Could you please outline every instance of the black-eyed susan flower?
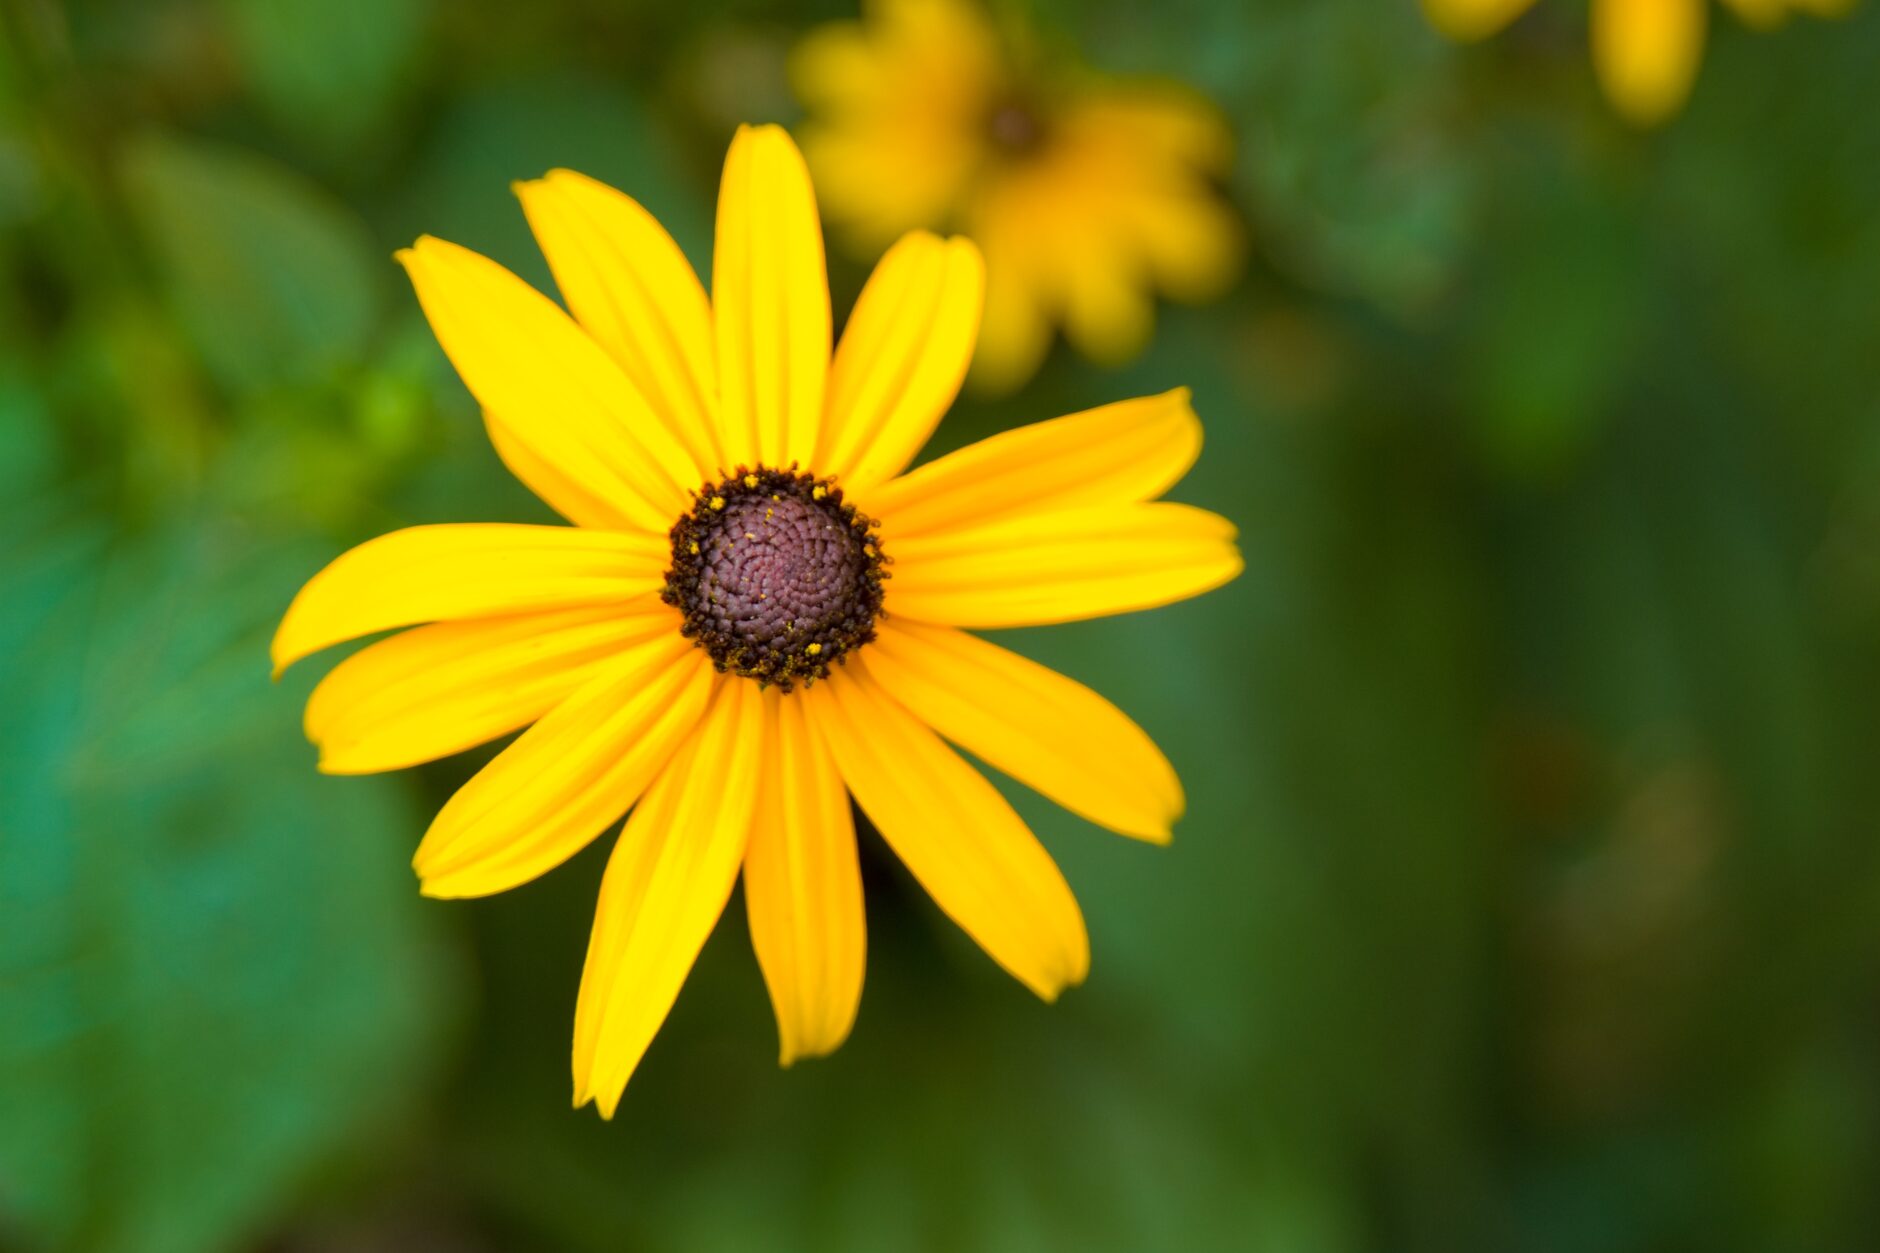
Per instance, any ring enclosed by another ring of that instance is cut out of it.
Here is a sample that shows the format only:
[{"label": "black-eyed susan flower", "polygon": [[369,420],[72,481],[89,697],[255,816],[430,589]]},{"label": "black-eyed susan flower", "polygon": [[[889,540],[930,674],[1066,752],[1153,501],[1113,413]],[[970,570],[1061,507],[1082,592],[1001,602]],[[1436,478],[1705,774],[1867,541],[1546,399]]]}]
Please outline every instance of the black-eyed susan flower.
[{"label": "black-eyed susan flower", "polygon": [[[1606,95],[1619,112],[1638,125],[1656,125],[1678,112],[1690,94],[1701,62],[1709,16],[1709,0],[1593,0],[1591,8],[1591,40],[1594,68]],[[1532,7],[1536,0],[1423,0],[1424,9],[1436,26],[1457,39],[1472,40],[1491,36]],[[1748,25],[1764,28],[1776,26],[1797,12],[1826,17],[1843,15],[1853,7],[1854,0],[1724,0]]]},{"label": "black-eyed susan flower", "polygon": [[1238,274],[1243,239],[1237,221],[1214,188],[1232,159],[1231,136],[1218,113],[1189,89],[1173,83],[1106,80],[1082,71],[1051,73],[992,26],[974,0],[876,0],[861,21],[828,25],[809,34],[794,51],[790,77],[811,115],[803,130],[805,152],[832,221],[868,255],[909,229],[960,230],[983,248],[987,272],[985,328],[974,369],[975,380],[993,391],[1015,387],[1036,371],[1059,324],[1076,349],[1100,363],[1118,363],[1138,352],[1151,334],[1155,291],[1183,301],[1202,301],[1223,292]]},{"label": "black-eyed susan flower", "polygon": [[552,869],[628,814],[605,873],[575,1015],[574,1096],[610,1115],[742,872],[751,935],[778,1016],[783,1061],[833,1050],[849,1033],[864,976],[863,908],[850,796],[942,908],[1006,970],[1047,1000],[1084,977],[1089,953],[1080,910],[1056,865],[997,790],[945,740],[1096,823],[1142,840],[1165,841],[1184,801],[1174,770],[1142,731],[1097,693],[964,630],[1060,622],[1164,605],[1224,583],[1241,569],[1230,524],[1200,509],[1156,500],[1196,459],[1202,435],[1185,390],[1132,400],[1008,432],[906,472],[962,383],[978,330],[984,271],[972,243],[913,232],[882,257],[831,355],[831,314],[816,201],[803,159],[780,128],[741,129],[723,170],[710,299],[669,235],[629,197],[567,170],[518,188],[570,312],[482,256],[429,236],[400,254],[440,343],[482,408],[493,445],[511,470],[573,525],[421,525],[372,540],[335,559],[295,597],[272,645],[277,669],[344,640],[408,627],[347,657],[315,689],[305,719],[327,772],[364,773],[412,766],[527,728],[443,806],[413,859],[426,895],[463,898],[501,892]]}]

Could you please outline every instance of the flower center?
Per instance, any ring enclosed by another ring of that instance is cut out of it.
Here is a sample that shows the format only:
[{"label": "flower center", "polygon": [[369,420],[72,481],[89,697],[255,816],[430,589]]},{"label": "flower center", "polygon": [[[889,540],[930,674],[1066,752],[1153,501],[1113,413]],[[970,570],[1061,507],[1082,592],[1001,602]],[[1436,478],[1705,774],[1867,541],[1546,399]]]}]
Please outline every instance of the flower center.
[{"label": "flower center", "polygon": [[831,665],[874,638],[874,623],[881,610],[885,560],[873,530],[875,523],[846,502],[833,480],[790,471],[740,467],[736,474],[697,493],[696,506],[671,528],[672,559],[661,598],[684,613],[683,633],[708,652],[720,672],[731,672],[788,690],[827,676]]},{"label": "flower center", "polygon": [[1029,156],[1042,146],[1045,136],[1045,120],[1034,102],[1022,95],[1014,94],[998,100],[991,109],[986,119],[987,133],[995,150],[1009,157]]}]

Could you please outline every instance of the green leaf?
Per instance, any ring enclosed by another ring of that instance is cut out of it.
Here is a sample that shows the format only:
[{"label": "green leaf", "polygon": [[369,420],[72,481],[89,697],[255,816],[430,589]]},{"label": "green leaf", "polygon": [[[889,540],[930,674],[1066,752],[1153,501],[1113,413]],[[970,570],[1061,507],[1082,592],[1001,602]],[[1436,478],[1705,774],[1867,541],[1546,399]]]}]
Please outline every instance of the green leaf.
[{"label": "green leaf", "polygon": [[0,560],[0,686],[9,696],[0,727],[0,1061],[0,1210],[41,1248],[196,1253],[243,1246],[296,1197],[314,1171],[357,1151],[423,1082],[453,983],[403,863],[416,820],[390,783],[319,777],[295,726],[301,691],[272,688],[266,677],[265,628],[302,563],[214,528],[172,529],[141,542],[115,543],[99,528],[60,528]]},{"label": "green leaf", "polygon": [[[549,275],[509,186],[514,180],[537,178],[555,167],[572,168],[613,185],[645,206],[678,241],[703,279],[709,279],[713,213],[665,133],[639,99],[608,82],[578,73],[558,72],[552,76],[483,85],[450,104],[396,196],[392,237],[404,240],[429,232],[485,253],[544,290],[552,290]],[[713,170],[731,136],[724,134],[705,146],[705,168]]]},{"label": "green leaf", "polygon": [[223,0],[230,30],[252,91],[275,124],[320,149],[338,155],[371,138],[397,100],[420,49],[426,13],[425,0]]},{"label": "green leaf", "polygon": [[[1280,4],[1258,26],[1242,26],[1243,56],[1232,58],[1225,34],[1193,52],[1193,59],[1236,125],[1241,148],[1233,182],[1256,218],[1255,245],[1298,281],[1323,292],[1360,295],[1402,318],[1421,320],[1445,291],[1463,255],[1480,177],[1446,115],[1453,90],[1450,57],[1411,3],[1378,5],[1368,0],[1293,0]],[[1180,72],[1185,60],[1171,60],[1166,68]]]},{"label": "green leaf", "polygon": [[345,207],[304,177],[253,152],[179,137],[151,133],[122,150],[120,172],[139,226],[155,256],[169,300],[211,371],[223,385],[237,392],[311,380],[359,355],[374,326],[390,264],[379,259],[364,225]]},{"label": "green leaf", "polygon": [[1490,233],[1491,257],[1485,262],[1460,365],[1479,452],[1492,470],[1516,478],[1547,478],[1572,465],[1608,423],[1616,396],[1637,356],[1648,314],[1650,258],[1633,228],[1602,189],[1579,172],[1547,162],[1509,163],[1503,180],[1527,193],[1520,210]]}]

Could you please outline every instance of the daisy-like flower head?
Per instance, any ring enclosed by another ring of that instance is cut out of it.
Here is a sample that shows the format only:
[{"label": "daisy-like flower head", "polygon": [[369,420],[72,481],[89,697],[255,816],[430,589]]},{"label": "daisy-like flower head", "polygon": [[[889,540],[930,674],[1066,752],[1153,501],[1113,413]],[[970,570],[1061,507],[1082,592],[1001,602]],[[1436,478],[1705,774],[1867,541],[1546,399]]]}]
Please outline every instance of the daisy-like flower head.
[{"label": "daisy-like flower head", "polygon": [[873,0],[863,21],[832,24],[811,33],[795,50],[790,72],[810,115],[803,146],[828,211],[860,248],[872,252],[902,232],[915,228],[960,229],[984,248],[987,271],[985,329],[974,377],[989,390],[1011,389],[1034,373],[1060,323],[1072,344],[1096,362],[1117,363],[1133,355],[1150,337],[1155,290],[1177,300],[1200,301],[1222,293],[1237,275],[1243,245],[1239,225],[1213,186],[1231,163],[1231,138],[1219,114],[1185,87],[1172,83],[1099,80],[1087,74],[1050,75],[993,28],[975,0]]},{"label": "daisy-like flower head", "polygon": [[[1593,0],[1591,40],[1594,67],[1606,96],[1625,117],[1639,125],[1656,125],[1680,111],[1695,82],[1707,33],[1710,0]],[[1534,6],[1535,0],[1422,0],[1425,11],[1436,26],[1458,40],[1476,40],[1492,35]],[[1747,24],[1765,29],[1778,26],[1795,12],[1830,17],[1845,15],[1855,0],[1724,0]]]},{"label": "daisy-like flower head", "polygon": [[605,873],[577,1005],[573,1059],[575,1098],[610,1115],[742,872],[751,934],[777,1014],[783,1061],[833,1050],[849,1032],[863,983],[864,928],[851,795],[936,902],[1004,968],[1047,1000],[1085,976],[1089,950],[1080,911],[1056,865],[995,788],[944,741],[949,740],[1082,816],[1125,835],[1163,842],[1183,804],[1174,770],[1141,730],[1094,691],[962,630],[1060,622],[1164,605],[1225,583],[1242,568],[1229,523],[1200,509],[1155,500],[1193,464],[1202,436],[1184,389],[1012,430],[904,473],[959,389],[978,331],[984,272],[972,243],[913,232],[879,261],[831,357],[831,314],[816,203],[805,164],[783,130],[741,129],[723,170],[710,300],[671,237],[634,200],[563,170],[517,189],[572,316],[491,260],[429,236],[399,254],[440,343],[482,408],[493,445],[511,470],[574,526],[481,524],[413,526],[340,555],[298,593],[272,643],[276,669],[347,639],[408,627],[351,655],[320,682],[305,713],[325,771],[347,775],[407,767],[528,728],[458,791],[432,822],[413,861],[426,895],[461,898],[501,892],[553,869],[630,811]]}]

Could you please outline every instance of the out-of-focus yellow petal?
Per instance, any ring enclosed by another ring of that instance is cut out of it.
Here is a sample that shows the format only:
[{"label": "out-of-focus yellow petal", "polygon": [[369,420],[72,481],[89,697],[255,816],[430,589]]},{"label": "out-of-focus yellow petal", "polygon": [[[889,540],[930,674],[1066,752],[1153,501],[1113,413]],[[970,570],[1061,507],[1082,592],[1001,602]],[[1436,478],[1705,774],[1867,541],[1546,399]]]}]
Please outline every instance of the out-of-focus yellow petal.
[{"label": "out-of-focus yellow petal", "polygon": [[585,330],[614,358],[649,404],[670,418],[678,436],[701,467],[711,470],[725,462],[717,438],[717,380],[710,303],[692,267],[668,232],[639,204],[623,193],[578,173],[564,169],[516,187],[528,219],[568,305]]},{"label": "out-of-focus yellow petal", "polygon": [[1155,259],[1145,251],[1141,204],[1147,194],[1196,186],[1199,177],[1170,155],[1144,143],[1128,143],[1099,123],[1100,110],[1087,109],[1058,118],[1046,147],[1027,161],[1004,166],[981,187],[967,213],[967,232],[984,248],[988,273],[985,324],[974,369],[975,385],[990,390],[1013,386],[1035,369],[1048,347],[1048,323],[1062,322],[1067,338],[1084,354],[1106,364],[1120,363],[1144,346],[1152,327]]},{"label": "out-of-focus yellow petal", "polygon": [[1198,92],[1178,82],[1145,81],[1119,84],[1099,89],[1080,99],[1062,124],[1123,149],[1136,165],[1146,169],[1181,170],[1219,176],[1229,172],[1233,151],[1233,134],[1222,112]]},{"label": "out-of-focus yellow petal", "polygon": [[811,723],[831,748],[848,788],[883,836],[937,904],[1001,966],[1047,1001],[1084,978],[1089,962],[1088,938],[1078,906],[1057,865],[997,790],[932,731],[881,690],[862,665],[851,664],[801,692]]},{"label": "out-of-focus yellow petal", "polygon": [[622,602],[660,587],[671,549],[662,537],[549,526],[502,524],[451,524],[413,527],[380,536],[342,554],[307,582],[291,603],[274,638],[271,651],[276,674],[303,657],[340,642],[396,627],[586,605]]},{"label": "out-of-focus yellow petal", "polygon": [[[493,261],[451,243],[427,236],[397,254],[411,278],[428,321],[447,355],[492,422],[501,422],[513,440],[594,498],[608,501],[646,530],[663,533],[689,502],[687,492],[703,481],[705,471],[678,437],[668,418],[651,407],[617,364],[553,302]],[[552,483],[527,483],[553,506]]]},{"label": "out-of-focus yellow petal", "polygon": [[1089,229],[1077,262],[1066,261],[1060,272],[1064,304],[1064,331],[1069,344],[1096,364],[1114,367],[1128,362],[1148,344],[1155,323],[1148,265],[1132,255],[1132,241],[1125,231],[1102,231]]},{"label": "out-of-focus yellow petal", "polygon": [[781,127],[741,127],[728,152],[719,194],[714,262],[713,297],[725,455],[733,463],[809,466],[816,452],[831,348],[831,318],[821,230],[809,173],[794,143]]},{"label": "out-of-focus yellow petal", "polygon": [[1701,59],[1708,17],[1706,0],[1593,0],[1591,38],[1595,68],[1606,95],[1624,116],[1638,125],[1657,125],[1678,111],[1689,96]]},{"label": "out-of-focus yellow petal", "polygon": [[839,230],[855,256],[875,256],[909,230],[948,223],[980,152],[967,136],[935,135],[926,140],[912,140],[883,118],[872,124],[836,126],[805,123],[800,138],[802,152],[811,170],[832,231]]},{"label": "out-of-focus yellow petal", "polygon": [[1171,764],[1146,734],[1113,704],[1081,684],[996,645],[956,629],[890,618],[879,625],[878,637],[866,653],[866,670],[909,712],[975,756],[1081,816],[1121,834],[1166,843],[1183,808],[1183,792]]},{"label": "out-of-focus yellow petal", "polygon": [[1243,268],[1244,241],[1241,226],[1218,195],[1200,184],[1144,190],[1128,198],[1119,210],[1125,227],[1159,291],[1178,302],[1199,303],[1216,298],[1231,288]]},{"label": "out-of-focus yellow petal", "polygon": [[1422,0],[1424,10],[1430,21],[1450,37],[1461,40],[1472,40],[1484,38],[1502,29],[1532,6],[1535,0]]},{"label": "out-of-focus yellow petal", "polygon": [[611,1118],[629,1077],[668,1014],[693,963],[729,899],[747,843],[760,768],[767,750],[761,694],[754,683],[731,679],[720,684],[717,697],[696,734],[674,756],[629,819],[611,855],[601,890],[578,999],[572,1060],[575,1106],[594,1100],[603,1116]]},{"label": "out-of-focus yellow petal", "polygon": [[797,132],[829,220],[843,225],[858,244],[874,252],[911,228],[936,227],[951,219],[963,190],[987,155],[984,120],[1000,87],[1002,68],[998,38],[980,7],[952,0],[889,0],[866,6],[866,21],[830,23],[807,34],[792,50],[789,69],[795,92],[813,114]]},{"label": "out-of-focus yellow petal", "polygon": [[1059,623],[1150,608],[1194,596],[1232,580],[1243,568],[1230,523],[1214,514],[1180,504],[1105,505],[1009,519],[980,526],[942,529],[923,535],[883,540],[894,563],[883,608],[888,614],[962,627],[991,628]]},{"label": "out-of-focus yellow petal", "polygon": [[1157,395],[1128,400],[997,434],[937,459],[870,492],[866,498],[868,511],[883,521],[885,537],[915,536],[950,527],[975,526],[1011,517],[1090,505],[1130,503],[1155,498],[1179,480],[1199,455],[1203,435],[1186,387]]},{"label": "out-of-focus yellow petal", "polygon": [[866,20],[828,23],[807,34],[790,53],[791,84],[807,106],[842,114],[871,111],[901,103],[909,114],[939,114],[949,119],[975,116],[1000,74],[999,38],[979,6],[954,0],[879,0],[864,6]]},{"label": "out-of-focus yellow petal", "polygon": [[823,24],[801,37],[790,50],[787,69],[792,88],[806,107],[842,111],[867,107],[888,85],[887,67],[861,21],[840,21]]},{"label": "out-of-focus yellow petal", "polygon": [[969,381],[979,391],[996,395],[1014,390],[1032,376],[1048,355],[1055,323],[1062,318],[1064,308],[1063,273],[1066,254],[1076,250],[1066,237],[1088,228],[1073,226],[1072,219],[1091,210],[1092,198],[1062,178],[1054,169],[1035,163],[1011,166],[986,179],[966,208],[964,230],[983,249],[986,267],[986,294],[982,327]]},{"label": "out-of-focus yellow petal", "polygon": [[912,460],[956,397],[972,355],[983,301],[984,273],[978,250],[966,239],[942,240],[926,232],[912,232],[885,254],[867,283],[846,326],[831,369],[818,469],[836,475],[851,491],[861,491],[896,474]]},{"label": "out-of-focus yellow petal", "polygon": [[1034,375],[1047,356],[1052,342],[1052,323],[1044,296],[1023,257],[1022,244],[1001,234],[996,242],[982,237],[987,259],[987,284],[982,327],[968,379],[977,393],[1002,396],[1016,390]]},{"label": "out-of-focus yellow petal", "polygon": [[856,1013],[863,984],[866,944],[862,887],[848,795],[827,748],[805,720],[803,701],[773,688],[764,693],[769,728],[758,802],[743,870],[749,929],[778,1020],[781,1064],[832,1052],[847,1037]]},{"label": "out-of-focus yellow petal", "polygon": [[536,720],[591,679],[627,646],[679,628],[679,615],[650,594],[624,605],[609,604],[435,624],[414,628],[358,651],[329,673],[312,694],[305,711],[305,734],[321,748],[320,769],[331,774],[357,774],[397,769],[446,756],[503,735]]},{"label": "out-of-focus yellow petal", "polygon": [[527,882],[572,856],[628,809],[699,721],[716,681],[704,654],[673,630],[631,646],[572,696],[552,710],[460,788],[433,821],[413,860],[426,895],[435,897],[483,896]]}]

